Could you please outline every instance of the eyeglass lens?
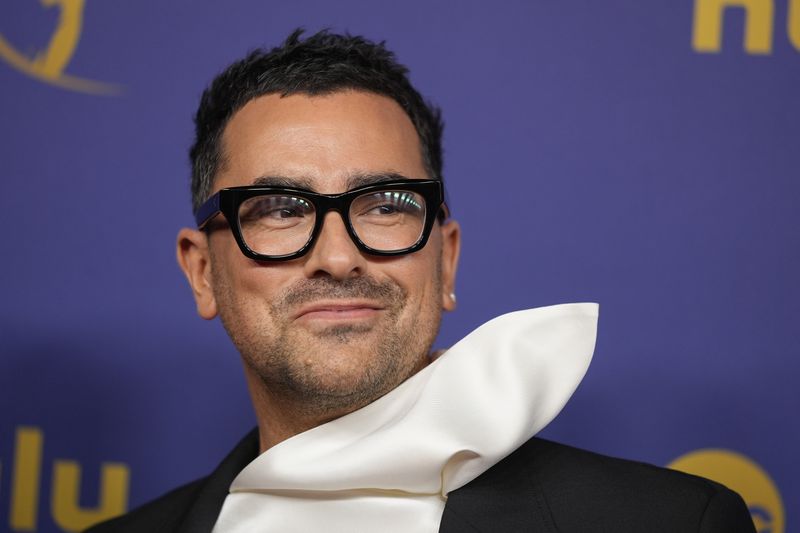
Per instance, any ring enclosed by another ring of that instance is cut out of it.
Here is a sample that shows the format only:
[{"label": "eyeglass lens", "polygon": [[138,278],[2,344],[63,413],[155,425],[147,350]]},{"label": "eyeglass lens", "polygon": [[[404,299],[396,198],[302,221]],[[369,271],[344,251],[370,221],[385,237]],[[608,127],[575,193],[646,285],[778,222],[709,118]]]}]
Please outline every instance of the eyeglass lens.
[{"label": "eyeglass lens", "polygon": [[[291,254],[303,248],[311,238],[315,226],[317,213],[312,202],[301,196],[278,194],[268,194],[250,198],[241,203],[238,214],[242,237],[249,248],[260,254],[274,256]],[[366,193],[353,199],[347,215],[353,231],[361,242],[368,247],[377,251],[396,251],[411,247],[420,239],[425,225],[426,211],[424,197],[415,192],[399,190],[385,190]]]}]

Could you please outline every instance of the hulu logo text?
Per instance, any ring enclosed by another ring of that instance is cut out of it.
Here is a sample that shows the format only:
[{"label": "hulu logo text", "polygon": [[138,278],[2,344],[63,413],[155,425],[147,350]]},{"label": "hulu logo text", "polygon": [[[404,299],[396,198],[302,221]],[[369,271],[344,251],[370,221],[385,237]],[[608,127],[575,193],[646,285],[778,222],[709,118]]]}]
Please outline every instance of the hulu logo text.
[{"label": "hulu logo text", "polygon": [[[732,8],[744,9],[744,24],[743,47],[746,53],[756,55],[772,54],[776,21],[776,0],[695,0],[692,45],[695,51],[703,53],[716,53],[721,51],[722,45],[723,24],[726,12]],[[786,34],[791,45],[800,53],[800,0],[787,0]]]},{"label": "hulu logo text", "polygon": [[[36,531],[41,499],[49,496],[50,510],[54,523],[64,531],[80,531],[100,521],[124,513],[127,508],[129,481],[129,470],[126,465],[118,463],[102,463],[101,468],[98,505],[84,508],[80,504],[81,466],[75,461],[58,459],[52,462],[52,485],[48,494],[42,494],[42,479],[44,436],[41,429],[34,427],[17,427],[10,474],[10,484],[6,484],[2,478],[0,485],[10,487],[10,494],[0,494],[10,499],[8,523],[12,532]],[[0,476],[5,476],[8,469],[0,462]]]}]

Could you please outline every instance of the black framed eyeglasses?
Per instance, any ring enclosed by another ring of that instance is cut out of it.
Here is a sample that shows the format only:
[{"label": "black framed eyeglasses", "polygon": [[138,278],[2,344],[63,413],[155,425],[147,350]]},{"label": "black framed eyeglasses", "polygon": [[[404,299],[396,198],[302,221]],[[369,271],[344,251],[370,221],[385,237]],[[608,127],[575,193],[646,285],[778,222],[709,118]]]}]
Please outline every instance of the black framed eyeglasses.
[{"label": "black framed eyeglasses", "polygon": [[261,261],[279,261],[295,259],[304,255],[312,248],[322,228],[325,216],[330,209],[339,213],[352,240],[361,251],[378,256],[396,256],[415,252],[425,245],[437,216],[443,221],[447,216],[442,182],[437,180],[394,180],[360,187],[340,194],[321,194],[302,189],[266,186],[248,186],[225,188],[212,195],[196,212],[197,229],[208,229],[209,222],[219,213],[223,214],[243,254],[249,258]]}]

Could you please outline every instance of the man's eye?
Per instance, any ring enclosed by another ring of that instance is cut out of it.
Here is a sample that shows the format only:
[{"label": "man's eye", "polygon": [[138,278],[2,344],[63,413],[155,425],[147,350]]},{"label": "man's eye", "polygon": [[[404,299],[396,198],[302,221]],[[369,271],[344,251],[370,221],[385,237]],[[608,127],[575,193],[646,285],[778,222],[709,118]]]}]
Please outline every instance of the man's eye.
[{"label": "man's eye", "polygon": [[395,215],[410,214],[414,214],[422,210],[422,206],[416,195],[412,193],[397,191],[391,191],[376,194],[363,198],[357,211],[364,215],[385,217]]},{"label": "man's eye", "polygon": [[298,208],[280,207],[275,207],[267,205],[260,205],[255,208],[243,212],[241,216],[244,219],[251,220],[266,219],[270,220],[289,219],[303,216],[303,214]]},{"label": "man's eye", "polygon": [[278,209],[275,209],[270,212],[266,213],[265,216],[269,216],[275,218],[285,218],[300,217],[304,216],[299,209],[293,208],[282,208]]},{"label": "man's eye", "polygon": [[399,212],[398,206],[393,204],[384,204],[386,205],[375,206],[371,211],[373,214],[382,215],[390,215]]},{"label": "man's eye", "polygon": [[267,196],[248,201],[243,204],[240,209],[240,219],[242,222],[283,223],[302,219],[313,213],[313,209],[308,202],[300,198],[282,197],[271,197]]}]

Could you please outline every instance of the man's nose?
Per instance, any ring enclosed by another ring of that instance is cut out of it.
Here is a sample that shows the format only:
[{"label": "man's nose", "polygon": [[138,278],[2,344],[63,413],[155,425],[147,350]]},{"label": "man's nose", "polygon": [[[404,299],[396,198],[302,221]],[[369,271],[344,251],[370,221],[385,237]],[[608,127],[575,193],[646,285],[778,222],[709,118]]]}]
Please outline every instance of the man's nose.
[{"label": "man's nose", "polygon": [[366,260],[350,237],[342,217],[337,211],[330,211],[325,215],[322,228],[312,250],[308,253],[304,268],[307,277],[314,277],[326,275],[338,280],[342,280],[361,275],[365,272]]}]

